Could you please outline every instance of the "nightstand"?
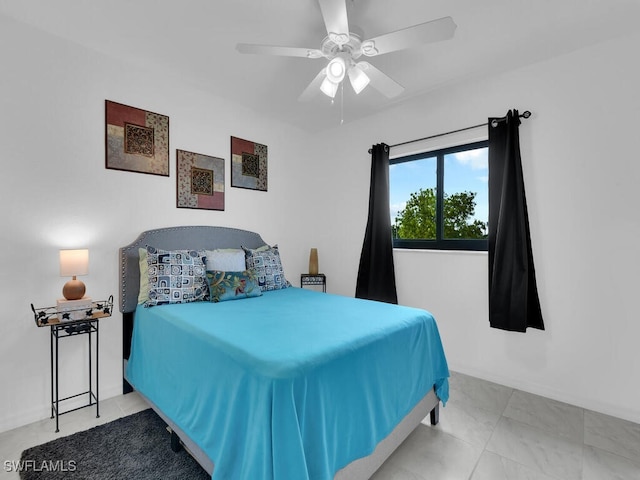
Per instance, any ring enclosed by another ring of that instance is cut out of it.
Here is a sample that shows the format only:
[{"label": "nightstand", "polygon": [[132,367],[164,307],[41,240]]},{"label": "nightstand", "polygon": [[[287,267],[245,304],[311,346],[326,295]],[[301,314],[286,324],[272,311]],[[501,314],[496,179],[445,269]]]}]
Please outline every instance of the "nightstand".
[{"label": "nightstand", "polygon": [[326,274],[301,274],[301,287],[314,285],[318,285],[322,286],[322,291],[326,293]]},{"label": "nightstand", "polygon": [[[56,433],[59,432],[59,416],[85,407],[96,406],[96,418],[99,417],[99,373],[98,364],[99,358],[98,354],[99,344],[99,320],[111,316],[113,309],[113,295],[107,301],[93,301],[82,308],[74,309],[66,309],[62,312],[56,307],[35,308],[31,303],[31,307],[37,327],[50,327],[50,358],[51,380],[51,417],[56,419]],[[87,334],[89,347],[88,358],[89,371],[88,390],[83,392],[60,399],[59,394],[59,372],[58,368],[59,346],[59,339]],[[88,395],[88,404],[61,412],[60,407],[61,402],[83,396]],[[93,376],[92,336],[95,332],[95,389],[94,391]]]}]

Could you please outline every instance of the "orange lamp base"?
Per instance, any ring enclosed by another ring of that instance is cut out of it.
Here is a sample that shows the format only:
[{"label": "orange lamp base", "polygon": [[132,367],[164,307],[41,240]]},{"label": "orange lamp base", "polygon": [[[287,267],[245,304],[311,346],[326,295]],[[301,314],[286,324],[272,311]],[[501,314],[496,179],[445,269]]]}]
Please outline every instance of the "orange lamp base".
[{"label": "orange lamp base", "polygon": [[70,300],[76,300],[80,299],[84,296],[86,289],[85,284],[74,276],[72,280],[70,280],[64,285],[62,293],[65,299]]}]

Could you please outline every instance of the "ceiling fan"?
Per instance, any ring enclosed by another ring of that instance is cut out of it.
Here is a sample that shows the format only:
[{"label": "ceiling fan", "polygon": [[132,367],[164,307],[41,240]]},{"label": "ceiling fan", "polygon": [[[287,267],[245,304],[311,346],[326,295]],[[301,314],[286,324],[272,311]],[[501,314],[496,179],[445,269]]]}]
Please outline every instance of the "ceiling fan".
[{"label": "ceiling fan", "polygon": [[310,100],[319,90],[333,99],[341,83],[347,75],[356,94],[360,93],[369,84],[388,98],[397,97],[405,88],[367,61],[358,61],[361,56],[371,57],[409,48],[417,45],[445,40],[452,38],[456,29],[456,25],[451,17],[446,17],[413,26],[365,40],[358,35],[350,31],[347,14],[346,0],[318,0],[328,35],[323,40],[320,49],[239,43],[236,48],[240,53],[261,54],[295,57],[303,57],[312,59],[325,58],[330,60],[301,94],[298,100],[303,101]]}]

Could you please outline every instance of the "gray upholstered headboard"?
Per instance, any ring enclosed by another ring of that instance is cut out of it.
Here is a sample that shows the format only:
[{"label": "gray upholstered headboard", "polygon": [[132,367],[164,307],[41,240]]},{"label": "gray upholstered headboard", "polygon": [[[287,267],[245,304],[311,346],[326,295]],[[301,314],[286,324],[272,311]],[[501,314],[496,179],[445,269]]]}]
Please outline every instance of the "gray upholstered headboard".
[{"label": "gray upholstered headboard", "polygon": [[259,234],[244,230],[215,226],[179,226],[145,231],[132,243],[119,249],[121,275],[120,276],[120,312],[127,313],[135,311],[138,298],[140,277],[139,268],[139,256],[138,249],[148,245],[167,250],[184,249],[191,249],[198,250],[203,249],[212,250],[218,248],[239,248],[243,246],[250,248],[256,248],[265,244]]}]

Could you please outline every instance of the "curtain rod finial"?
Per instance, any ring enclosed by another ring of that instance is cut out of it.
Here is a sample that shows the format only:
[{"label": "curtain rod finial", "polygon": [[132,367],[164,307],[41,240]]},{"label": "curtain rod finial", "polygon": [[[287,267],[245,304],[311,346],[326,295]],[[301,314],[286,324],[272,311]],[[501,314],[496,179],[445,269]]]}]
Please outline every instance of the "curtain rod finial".
[{"label": "curtain rod finial", "polygon": [[[384,151],[387,152],[388,152],[390,147],[386,144],[383,142],[382,142],[379,144],[376,145],[382,145],[384,147]],[[369,154],[372,154],[373,150],[373,148],[370,148],[368,151]]]}]

